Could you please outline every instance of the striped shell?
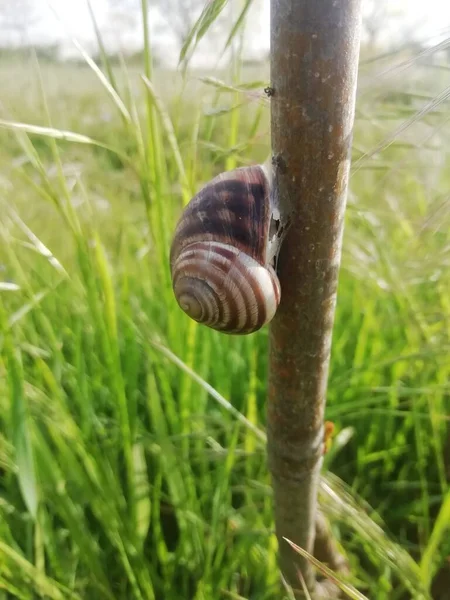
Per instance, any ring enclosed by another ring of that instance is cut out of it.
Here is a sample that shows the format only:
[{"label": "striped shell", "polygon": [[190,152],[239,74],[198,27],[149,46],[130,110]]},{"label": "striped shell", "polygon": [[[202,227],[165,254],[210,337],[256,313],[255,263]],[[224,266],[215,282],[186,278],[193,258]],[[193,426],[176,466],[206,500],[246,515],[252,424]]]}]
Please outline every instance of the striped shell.
[{"label": "striped shell", "polygon": [[188,204],[177,226],[172,244],[170,260],[173,288],[178,304],[191,318],[212,328],[230,334],[247,334],[256,331],[273,318],[280,300],[280,284],[271,263],[275,255],[270,243],[272,213],[269,181],[261,165],[239,169],[219,175],[203,188]]}]

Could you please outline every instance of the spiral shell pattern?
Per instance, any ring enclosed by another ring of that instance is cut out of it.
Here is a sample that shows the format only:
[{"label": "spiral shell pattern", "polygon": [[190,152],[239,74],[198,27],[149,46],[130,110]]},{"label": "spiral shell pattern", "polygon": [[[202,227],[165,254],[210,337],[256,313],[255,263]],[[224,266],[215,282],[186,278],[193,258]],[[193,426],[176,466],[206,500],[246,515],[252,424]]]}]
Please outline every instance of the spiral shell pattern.
[{"label": "spiral shell pattern", "polygon": [[263,169],[258,166],[238,169],[218,176],[203,188],[188,204],[177,227],[171,249],[171,271],[174,294],[181,309],[193,319],[214,329],[231,334],[247,334],[258,330],[274,316],[280,300],[280,285],[273,267],[266,264],[266,258],[270,216],[269,203],[269,185]]},{"label": "spiral shell pattern", "polygon": [[280,289],[278,280],[272,268],[263,267],[251,257],[231,246],[215,242],[198,242],[186,247],[176,262],[172,274],[174,292],[180,307],[193,319],[219,331],[232,334],[245,334],[258,330],[274,316],[280,300]]}]

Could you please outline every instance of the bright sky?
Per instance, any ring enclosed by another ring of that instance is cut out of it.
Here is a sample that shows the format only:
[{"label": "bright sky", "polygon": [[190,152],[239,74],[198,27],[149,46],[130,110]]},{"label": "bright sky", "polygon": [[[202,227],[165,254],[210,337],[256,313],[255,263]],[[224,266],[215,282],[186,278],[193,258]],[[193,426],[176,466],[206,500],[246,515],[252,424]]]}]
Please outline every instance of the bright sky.
[{"label": "bright sky", "polygon": [[[32,38],[45,39],[49,41],[67,41],[67,46],[70,47],[70,36],[76,36],[82,44],[88,44],[94,40],[91,22],[86,2],[82,0],[34,0],[38,13],[42,17],[34,29]],[[400,9],[410,25],[416,25],[415,30],[420,32],[420,38],[429,38],[435,35],[441,35],[445,29],[450,37],[450,0],[391,0],[390,5],[393,10]],[[257,13],[260,21],[255,34],[255,46],[268,49],[269,15],[270,0],[260,0],[263,4],[263,11]],[[101,28],[107,28],[108,6],[108,0],[90,0],[95,12]],[[120,43],[126,45],[138,45],[140,36],[129,30],[128,34],[121,34]],[[64,26],[58,21],[52,12],[50,5],[59,16]],[[118,36],[116,28],[115,33],[110,33],[111,38]],[[234,3],[238,0],[229,0]]]}]

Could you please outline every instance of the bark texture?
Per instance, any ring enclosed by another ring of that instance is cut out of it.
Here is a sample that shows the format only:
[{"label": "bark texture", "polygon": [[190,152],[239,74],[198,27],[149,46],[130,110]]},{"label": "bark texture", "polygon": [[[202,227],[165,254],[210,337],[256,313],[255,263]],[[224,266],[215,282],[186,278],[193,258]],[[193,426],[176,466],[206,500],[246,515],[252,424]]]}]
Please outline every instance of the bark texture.
[{"label": "bark texture", "polygon": [[268,452],[274,492],[275,523],[280,549],[280,563],[284,577],[295,588],[299,588],[297,572],[300,568],[310,592],[315,588],[314,574],[308,563],[297,555],[282,538],[286,537],[312,554],[314,546],[317,495],[323,451],[323,424],[328,371],[349,171],[359,50],[360,18],[360,0],[271,0],[271,118],[275,192],[279,197],[282,214],[289,214],[290,225],[279,256],[278,271],[281,284],[281,303],[270,329],[270,362],[268,412]]}]

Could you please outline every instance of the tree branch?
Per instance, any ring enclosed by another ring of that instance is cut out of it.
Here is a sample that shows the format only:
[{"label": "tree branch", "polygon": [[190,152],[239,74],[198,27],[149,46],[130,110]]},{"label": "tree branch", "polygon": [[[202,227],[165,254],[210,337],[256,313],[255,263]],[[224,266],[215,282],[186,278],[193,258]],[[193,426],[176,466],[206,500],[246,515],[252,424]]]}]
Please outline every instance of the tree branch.
[{"label": "tree branch", "polygon": [[315,579],[311,566],[281,539],[285,536],[312,554],[314,543],[317,494],[323,450],[323,422],[332,330],[334,316],[350,159],[359,48],[360,16],[360,0],[271,0],[271,73],[274,92],[272,100],[272,144],[275,174],[275,191],[279,196],[282,213],[290,215],[290,226],[281,250],[278,267],[282,293],[281,304],[270,329],[270,365],[268,403],[268,452],[274,492],[275,522],[280,548],[280,564],[284,576],[294,588],[298,588],[297,568],[300,568],[309,590],[314,591]]},{"label": "tree branch", "polygon": [[315,524],[315,537],[313,555],[321,562],[325,564],[334,571],[344,575],[349,574],[349,569],[347,560],[343,554],[341,553],[335,540],[328,522],[323,513],[317,509]]}]

